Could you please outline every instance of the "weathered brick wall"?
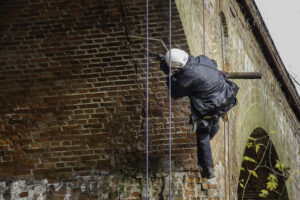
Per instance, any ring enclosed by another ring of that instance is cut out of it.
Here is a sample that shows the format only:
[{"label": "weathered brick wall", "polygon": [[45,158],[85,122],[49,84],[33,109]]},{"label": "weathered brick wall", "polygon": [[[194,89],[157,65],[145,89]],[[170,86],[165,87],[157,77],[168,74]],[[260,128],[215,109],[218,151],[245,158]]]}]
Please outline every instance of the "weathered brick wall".
[{"label": "weathered brick wall", "polygon": [[[131,35],[146,37],[145,0],[71,1],[13,0],[1,3],[0,32],[0,99],[1,105],[0,114],[0,178],[0,199],[62,199],[66,198],[79,199],[138,199],[145,195],[145,164],[146,54],[146,39],[132,39]],[[168,197],[168,176],[163,172],[168,171],[168,95],[165,76],[160,70],[154,53],[166,53],[160,42],[150,41],[149,115],[151,195],[155,199]],[[208,185],[199,177],[199,173],[187,174],[186,170],[196,169],[195,142],[195,134],[189,131],[188,121],[189,105],[187,99],[172,102],[173,107],[172,120],[173,143],[172,150],[173,157],[172,167],[174,171],[174,197],[218,196],[214,182]],[[150,37],[162,39],[167,45],[169,27],[168,1],[150,1],[149,12],[149,27]],[[175,2],[173,2],[172,15],[172,45],[189,51]],[[176,182],[179,176],[183,180]]]},{"label": "weathered brick wall", "polygon": [[[72,180],[64,180],[57,183],[50,183],[47,179],[39,180],[20,180],[0,182],[0,198],[5,200],[9,199],[28,200],[36,199],[57,200],[64,200],[68,199],[81,200],[107,199],[112,200],[123,199],[127,200],[146,199],[146,186],[145,175],[141,174],[137,176],[130,176],[122,174],[114,174],[101,173],[87,176],[77,176]],[[172,199],[176,200],[187,199],[202,199],[217,200],[218,196],[217,185],[213,182],[208,182],[204,179],[200,177],[198,172],[179,172],[172,174]],[[168,199],[169,195],[169,178],[167,173],[157,173],[149,178],[149,195],[150,199]]]},{"label": "weathered brick wall", "polygon": [[[55,2],[41,1],[11,1],[2,5],[4,11],[1,21],[1,96],[2,166],[8,166],[0,172],[3,176],[22,175],[41,175],[41,177],[67,173],[87,171],[94,167],[98,169],[108,169],[134,163],[133,167],[139,167],[145,161],[141,158],[145,150],[145,54],[145,41],[127,37],[131,35],[145,36],[145,6],[143,1],[124,1],[122,7],[119,1],[59,1]],[[150,133],[152,156],[160,155],[159,162],[167,153],[167,99],[168,95],[165,82],[166,78],[160,71],[157,62],[152,53],[150,69]],[[150,6],[150,36],[168,41],[168,4],[154,0]],[[189,142],[194,140],[185,138],[187,118],[175,108],[183,103],[174,104],[174,116],[183,115],[180,119],[176,116],[177,127],[174,137],[174,155],[186,154],[190,155],[192,151],[182,152],[183,147],[191,149]],[[173,39],[175,45],[186,48],[184,33],[175,7],[174,12]],[[150,51],[155,52],[165,51],[160,43],[151,42]],[[186,161],[192,158],[187,156]]]},{"label": "weathered brick wall", "polygon": [[[94,0],[88,1],[11,0],[0,3],[0,141],[0,199],[145,199],[145,137],[146,45],[145,40],[129,37],[133,35],[146,37],[146,27],[145,2],[141,0]],[[221,127],[219,133],[212,142],[217,179],[208,182],[200,177],[199,173],[187,171],[196,169],[195,133],[190,132],[188,122],[189,108],[187,99],[172,101],[172,123],[173,141],[172,181],[174,199],[236,199],[241,159],[249,136],[258,126],[270,134],[280,161],[291,167],[293,178],[286,182],[289,198],[296,199],[299,195],[299,146],[298,122],[268,64],[248,25],[235,1],[204,0],[204,22],[202,1],[176,0],[173,4],[172,45],[198,55],[204,52],[203,38],[205,35],[205,54],[216,60],[220,69],[224,68],[233,71],[263,71],[263,79],[255,81],[236,81],[240,87],[239,104],[229,115],[229,123],[220,122]],[[160,70],[154,54],[165,51],[160,42],[150,41],[150,98],[149,121],[150,145],[150,194],[153,199],[163,199],[168,197],[168,141],[168,95],[165,83],[166,77]],[[168,1],[150,0],[149,14],[150,37],[159,38],[168,43]],[[222,47],[221,28],[225,23],[228,35]],[[220,22],[220,10],[226,19]]]}]

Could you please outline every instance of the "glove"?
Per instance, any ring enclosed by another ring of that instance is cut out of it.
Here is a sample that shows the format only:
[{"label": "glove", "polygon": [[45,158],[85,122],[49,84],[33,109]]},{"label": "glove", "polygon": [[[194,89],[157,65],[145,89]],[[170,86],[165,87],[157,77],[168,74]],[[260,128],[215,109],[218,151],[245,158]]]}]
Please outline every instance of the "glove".
[{"label": "glove", "polygon": [[219,72],[224,78],[228,78],[228,72],[224,71],[219,71]]},{"label": "glove", "polygon": [[161,61],[164,60],[165,60],[165,56],[159,53],[157,55],[157,59]]},{"label": "glove", "polygon": [[167,75],[169,74],[169,66],[166,61],[165,58],[166,57],[161,54],[158,54],[157,57],[160,61],[160,67],[163,72]]}]

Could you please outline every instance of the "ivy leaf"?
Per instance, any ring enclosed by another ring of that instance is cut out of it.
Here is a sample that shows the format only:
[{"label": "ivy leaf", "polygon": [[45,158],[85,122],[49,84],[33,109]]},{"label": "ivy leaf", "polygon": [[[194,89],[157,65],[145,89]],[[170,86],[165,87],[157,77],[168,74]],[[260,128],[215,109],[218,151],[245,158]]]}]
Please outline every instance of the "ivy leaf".
[{"label": "ivy leaf", "polygon": [[285,166],[285,165],[281,163],[277,160],[276,161],[276,165],[275,166],[278,170],[282,172]]},{"label": "ivy leaf", "polygon": [[267,190],[268,188],[271,192],[272,191],[277,188],[277,184],[278,186],[277,182],[269,181],[271,182],[267,182]]},{"label": "ivy leaf", "polygon": [[249,170],[248,168],[249,173],[250,173],[257,178],[258,178],[258,177],[257,173],[253,170]]},{"label": "ivy leaf", "polygon": [[243,189],[244,187],[244,186],[241,182],[240,185]]},{"label": "ivy leaf", "polygon": [[254,141],[258,140],[254,138],[249,136],[248,139]]},{"label": "ivy leaf", "polygon": [[255,163],[257,163],[255,159],[254,161],[254,159],[247,156],[243,156],[243,160],[248,161]]},{"label": "ivy leaf", "polygon": [[250,148],[254,145],[252,144],[254,143],[250,142],[248,144],[247,142],[247,147]]},{"label": "ivy leaf", "polygon": [[268,178],[266,178],[270,181],[277,182],[277,179],[275,175],[273,174],[269,174]]},{"label": "ivy leaf", "polygon": [[267,190],[268,188],[271,192],[272,191],[277,188],[278,185],[276,176],[273,174],[269,174],[268,178],[266,178],[270,181],[268,182],[267,183]]},{"label": "ivy leaf", "polygon": [[243,167],[242,166],[240,170],[242,171],[245,171],[245,168]]},{"label": "ivy leaf", "polygon": [[260,148],[260,146],[264,146],[264,145],[259,143],[259,144],[256,145],[256,152],[257,154]]},{"label": "ivy leaf", "polygon": [[261,194],[260,192],[259,196],[262,197],[266,198],[269,192],[266,190],[261,190]]}]

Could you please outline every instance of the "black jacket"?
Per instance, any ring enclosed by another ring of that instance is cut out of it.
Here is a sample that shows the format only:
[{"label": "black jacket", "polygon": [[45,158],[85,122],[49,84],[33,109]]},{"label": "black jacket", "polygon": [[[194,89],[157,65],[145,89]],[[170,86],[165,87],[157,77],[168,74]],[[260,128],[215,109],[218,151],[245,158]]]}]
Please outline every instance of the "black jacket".
[{"label": "black jacket", "polygon": [[208,58],[208,57],[202,55],[197,57],[189,56],[187,64],[172,75],[171,80],[171,94],[174,99],[180,98],[181,97],[188,96],[190,100],[191,105],[192,117],[194,119],[200,119],[207,115],[211,116],[212,115],[222,116],[234,106],[237,104],[236,96],[239,88],[235,83],[227,79],[227,77],[222,75],[217,69],[217,65],[215,61]]}]

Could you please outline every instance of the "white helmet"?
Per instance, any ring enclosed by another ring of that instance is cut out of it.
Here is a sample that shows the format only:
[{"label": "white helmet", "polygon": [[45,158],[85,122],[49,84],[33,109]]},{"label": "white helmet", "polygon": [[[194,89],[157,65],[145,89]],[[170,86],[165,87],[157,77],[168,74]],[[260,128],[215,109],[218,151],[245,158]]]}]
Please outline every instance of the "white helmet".
[{"label": "white helmet", "polygon": [[170,59],[169,61],[170,55],[171,52],[171,67],[178,68],[184,67],[188,60],[188,55],[185,51],[175,48],[173,48],[167,52],[165,58],[165,59],[169,66],[170,64]]}]

